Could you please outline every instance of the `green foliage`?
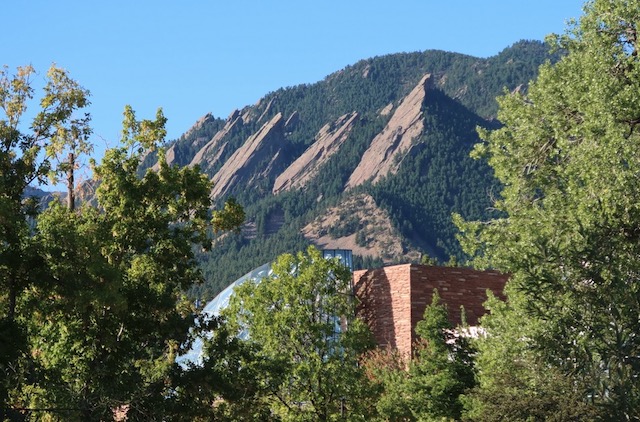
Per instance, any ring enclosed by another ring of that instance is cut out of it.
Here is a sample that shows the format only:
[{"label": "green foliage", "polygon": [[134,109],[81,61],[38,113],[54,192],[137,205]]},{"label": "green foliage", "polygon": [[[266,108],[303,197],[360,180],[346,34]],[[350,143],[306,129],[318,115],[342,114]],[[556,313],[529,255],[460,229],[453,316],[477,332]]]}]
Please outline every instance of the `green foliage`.
[{"label": "green foliage", "polygon": [[438,263],[437,259],[431,257],[427,254],[423,254],[421,257],[420,262],[420,264],[433,266],[438,265]]},{"label": "green foliage", "polygon": [[[640,64],[637,53],[637,26],[640,19],[640,3],[636,1],[595,1],[587,2],[584,16],[562,36],[551,38],[557,47],[569,52],[558,64],[544,66],[526,94],[506,95],[499,100],[502,129],[481,134],[487,142],[477,148],[477,154],[488,158],[504,188],[495,206],[505,216],[488,221],[460,224],[465,233],[463,240],[466,249],[477,256],[476,265],[493,267],[512,275],[507,290],[510,305],[495,319],[498,326],[523,325],[520,336],[509,337],[514,329],[490,330],[493,345],[513,341],[516,349],[526,350],[529,360],[589,387],[582,397],[583,402],[591,401],[604,408],[612,420],[638,419],[640,404],[640,382],[636,376],[640,346],[637,336],[640,318],[638,282],[640,251],[636,227],[640,216],[638,182],[640,137],[636,131],[640,101]],[[509,349],[497,349],[492,362],[482,363],[481,386],[489,388],[494,377],[491,365],[519,359]],[[544,385],[526,385],[534,392],[546,392]]]},{"label": "green foliage", "polygon": [[[49,177],[53,184],[57,183],[60,174],[66,174],[68,208],[75,208],[75,195],[74,174],[79,164],[81,155],[89,154],[94,147],[88,140],[92,130],[89,126],[90,115],[86,112],[80,119],[73,114],[68,121],[54,121],[55,133],[44,146],[46,154],[59,162],[58,166],[49,172]],[[61,101],[61,96],[68,96],[67,101],[72,100],[75,104],[71,107],[82,108],[89,105],[88,98],[89,92],[80,87],[64,70],[52,67],[47,74],[50,82],[45,89],[46,94],[41,102],[41,106],[46,109]],[[67,157],[63,161],[62,157],[66,153]]]},{"label": "green foliage", "polygon": [[309,246],[309,242],[295,229],[287,227],[279,232],[279,236],[262,236],[259,241],[253,241],[246,239],[241,233],[228,233],[225,238],[217,243],[215,248],[210,253],[205,251],[197,254],[206,282],[201,285],[193,285],[189,291],[189,297],[207,300],[214,297],[232,282],[249,271],[274,259],[273,254],[282,254],[288,251],[297,251],[304,250]]},{"label": "green foliage", "polygon": [[212,222],[215,234],[220,231],[239,230],[240,225],[245,221],[245,214],[243,209],[233,197],[231,197],[226,201],[222,210],[214,210],[212,213]]},{"label": "green foliage", "polygon": [[406,356],[402,356],[397,350],[377,348],[368,352],[364,357],[362,363],[368,378],[377,397],[375,397],[376,416],[379,420],[396,421],[414,421],[410,406],[411,399],[406,385],[407,369]]},{"label": "green foliage", "polygon": [[80,420],[105,420],[119,406],[129,406],[128,416],[133,420],[144,415],[166,413],[165,397],[169,393],[179,346],[187,342],[187,333],[193,322],[193,311],[181,292],[201,279],[192,250],[192,243],[207,244],[210,182],[195,169],[171,167],[162,163],[158,172],[148,172],[140,179],[136,173],[141,150],[162,140],[164,119],[160,111],[155,121],[137,121],[131,109],[125,111],[125,147],[107,150],[101,164],[94,169],[99,186],[95,194],[100,210],[87,206],[74,213],[53,203],[38,220],[34,239],[40,246],[47,275],[26,294],[23,306],[31,312],[30,327],[31,349],[35,351],[34,360],[43,373],[35,384],[39,393],[29,393],[31,405],[40,408],[59,408],[76,409]]},{"label": "green foliage", "polygon": [[482,421],[494,421],[509,420],[518,421],[541,420],[572,421],[590,421],[597,420],[606,413],[591,401],[585,399],[593,390],[589,385],[587,380],[570,373],[564,373],[540,359],[537,347],[532,342],[531,333],[545,329],[546,322],[531,318],[523,311],[524,301],[529,300],[523,296],[510,296],[510,303],[503,302],[488,291],[489,298],[486,305],[489,313],[482,318],[481,327],[488,334],[478,338],[473,344],[478,350],[475,359],[480,384],[461,398],[464,407],[463,420]]},{"label": "green foliage", "polygon": [[87,105],[88,92],[67,76],[67,72],[52,65],[47,75],[39,110],[30,121],[24,121],[28,115],[27,111],[34,99],[34,92],[31,79],[35,71],[31,66],[18,68],[13,76],[5,66],[0,72],[0,180],[0,337],[4,339],[0,359],[0,408],[7,408],[13,403],[12,390],[24,383],[24,375],[29,365],[26,319],[31,311],[20,308],[24,293],[40,280],[42,275],[42,260],[39,253],[41,248],[31,237],[33,221],[38,212],[37,201],[24,197],[30,183],[47,183],[47,177],[65,169],[56,165],[56,160],[64,145],[65,134],[71,132],[83,139],[88,132],[86,125],[89,116],[76,120],[75,113]]},{"label": "green foliage", "polygon": [[547,367],[541,366],[526,379],[519,378],[510,372],[504,371],[495,374],[495,383],[489,388],[482,388],[475,391],[465,397],[465,403],[471,411],[465,414],[464,420],[491,422],[509,421],[520,422],[536,421],[540,420],[549,421],[582,421],[611,420],[604,412],[592,403],[584,401],[584,394],[589,390],[587,386],[576,384],[576,380]]},{"label": "green foliage", "polygon": [[165,402],[161,419],[169,418],[173,421],[255,421],[272,420],[267,402],[263,399],[264,389],[260,382],[263,373],[275,369],[268,366],[268,362],[257,358],[253,347],[240,339],[228,329],[228,325],[221,318],[205,318],[201,315],[198,321],[198,331],[214,333],[205,340],[203,361],[199,364],[189,363],[175,371],[170,393]]},{"label": "green foliage", "polygon": [[259,377],[264,389],[264,397],[275,417],[285,420],[365,420],[367,389],[363,388],[365,379],[358,365],[358,357],[370,345],[367,327],[359,320],[354,319],[355,305],[350,289],[351,279],[350,271],[336,260],[326,260],[316,248],[309,248],[306,253],[286,254],[279,257],[273,266],[273,275],[256,284],[248,282],[238,286],[225,313],[231,325],[248,333],[247,343],[255,347],[257,359],[267,363]]},{"label": "green foliage", "polygon": [[[464,335],[457,334],[449,321],[447,307],[441,303],[436,289],[433,295],[432,303],[425,309],[424,318],[416,326],[416,330],[420,343],[417,347],[414,358],[409,366],[409,388],[414,401],[412,405],[412,412],[420,420],[460,419],[462,407],[460,397],[465,391],[474,386],[475,382],[473,370],[473,362],[471,356],[473,351],[467,339]],[[458,327],[458,331],[464,331],[466,327]]]},{"label": "green foliage", "polygon": [[90,152],[88,117],[75,118],[77,110],[87,105],[86,92],[62,70],[53,67],[50,71],[40,109],[30,126],[34,133],[21,133],[22,117],[33,94],[29,80],[32,68],[20,68],[16,76],[9,77],[5,68],[0,79],[0,98],[6,118],[0,121],[0,336],[3,340],[0,349],[0,405],[3,417],[18,418],[30,412],[42,419],[89,420],[111,420],[118,409],[127,409],[127,420],[148,420],[168,417],[191,406],[174,393],[188,378],[175,362],[175,357],[190,345],[190,332],[196,313],[183,293],[194,283],[203,281],[195,259],[193,244],[210,247],[209,230],[229,230],[240,225],[244,212],[233,200],[211,216],[210,181],[195,168],[169,167],[161,150],[158,154],[162,159],[158,170],[137,175],[142,154],[163,142],[165,119],[160,109],[154,120],[137,120],[130,106],[124,110],[123,147],[108,150],[99,166],[94,163],[97,208],[86,204],[79,209],[54,202],[41,214],[35,201],[23,198],[31,182],[46,182],[46,177],[66,172],[72,185],[75,160],[66,161],[55,167],[58,155],[69,151],[73,160],[81,153]]}]

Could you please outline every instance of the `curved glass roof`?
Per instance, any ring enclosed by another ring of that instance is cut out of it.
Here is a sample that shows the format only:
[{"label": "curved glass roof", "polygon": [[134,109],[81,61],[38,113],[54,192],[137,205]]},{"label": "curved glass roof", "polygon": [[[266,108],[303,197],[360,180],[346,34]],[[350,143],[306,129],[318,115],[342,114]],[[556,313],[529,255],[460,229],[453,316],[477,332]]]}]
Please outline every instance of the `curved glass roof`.
[{"label": "curved glass roof", "polygon": [[[202,311],[204,318],[218,317],[221,311],[228,306],[231,297],[236,287],[248,281],[258,283],[264,278],[272,274],[271,263],[268,263],[254,269],[238,279],[231,284],[221,292],[213,299],[205,305]],[[204,343],[202,338],[197,338],[194,342],[192,347],[186,354],[179,356],[176,360],[179,364],[184,365],[188,363],[201,364],[203,355],[203,347]]]},{"label": "curved glass roof", "polygon": [[231,284],[215,297],[214,299],[207,303],[203,309],[203,313],[209,316],[218,316],[221,310],[227,307],[230,299],[236,287],[248,281],[251,281],[257,283],[266,277],[272,275],[271,263],[268,263],[256,268],[238,279]]}]

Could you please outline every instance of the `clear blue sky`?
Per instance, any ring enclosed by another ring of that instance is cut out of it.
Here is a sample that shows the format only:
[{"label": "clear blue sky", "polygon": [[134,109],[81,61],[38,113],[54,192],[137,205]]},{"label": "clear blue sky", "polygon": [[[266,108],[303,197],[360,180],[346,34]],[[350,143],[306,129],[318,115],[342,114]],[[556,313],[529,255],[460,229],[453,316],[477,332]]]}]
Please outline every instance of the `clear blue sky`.
[{"label": "clear blue sky", "polygon": [[207,111],[225,119],[234,109],[254,103],[264,95],[281,87],[314,82],[361,59],[392,53],[439,49],[483,57],[492,56],[520,39],[543,39],[546,34],[564,32],[566,20],[581,16],[582,0],[399,0],[391,1],[361,0],[279,1],[238,0],[216,1],[112,0],[108,1],[50,0],[6,0],[2,6],[2,41],[0,45],[0,63],[12,68],[31,63],[42,76],[52,62],[67,69],[91,93],[93,124],[97,151],[118,142],[122,109],[129,103],[141,118],[153,118],[157,107],[162,107],[168,120],[168,139],[176,139]]}]

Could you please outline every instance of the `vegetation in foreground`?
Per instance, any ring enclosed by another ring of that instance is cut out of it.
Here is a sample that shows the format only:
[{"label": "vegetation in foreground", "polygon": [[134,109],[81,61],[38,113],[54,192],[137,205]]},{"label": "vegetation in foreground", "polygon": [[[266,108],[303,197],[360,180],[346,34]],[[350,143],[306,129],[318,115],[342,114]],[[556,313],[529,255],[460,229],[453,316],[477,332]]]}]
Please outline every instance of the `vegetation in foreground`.
[{"label": "vegetation in foreground", "polygon": [[595,419],[594,412],[600,412],[606,420],[636,420],[640,419],[639,340],[637,335],[640,321],[640,247],[638,227],[640,220],[640,154],[640,136],[637,130],[640,114],[640,69],[638,36],[640,9],[639,1],[588,1],[583,18],[563,35],[549,40],[570,53],[555,65],[545,65],[526,95],[506,95],[499,100],[502,129],[481,134],[487,143],[477,146],[476,155],[486,157],[505,187],[496,206],[505,216],[490,221],[461,223],[463,246],[475,256],[474,264],[481,267],[490,266],[512,275],[506,289],[507,303],[490,300],[491,316],[482,320],[489,336],[479,344],[478,365],[479,389],[474,398],[471,417],[490,420],[520,420],[549,418],[555,420]]},{"label": "vegetation in foreground", "polygon": [[[123,146],[109,151],[95,170],[97,182],[96,206],[54,203],[43,213],[23,194],[31,182],[64,176],[71,184],[78,157],[87,151],[88,115],[78,114],[87,103],[87,92],[58,68],[52,68],[39,111],[25,133],[21,121],[33,94],[28,66],[10,77],[6,68],[0,76],[0,102],[5,116],[0,122],[0,319],[0,404],[3,419],[111,421],[119,410],[130,420],[501,420],[518,421],[639,420],[640,414],[638,370],[640,305],[639,183],[640,63],[637,55],[640,1],[588,1],[584,17],[563,35],[550,40],[569,54],[554,65],[546,65],[527,93],[506,94],[500,101],[501,129],[485,133],[476,155],[486,158],[505,187],[495,205],[503,216],[486,222],[455,220],[463,232],[461,240],[476,266],[496,268],[511,274],[505,303],[493,297],[487,304],[492,313],[481,321],[487,335],[469,344],[449,341],[444,308],[435,297],[417,331],[423,337],[412,363],[372,351],[357,365],[356,360],[366,349],[366,330],[354,320],[344,335],[333,336],[337,320],[328,316],[352,312],[339,286],[347,275],[333,262],[319,259],[316,251],[281,257],[276,267],[278,277],[265,284],[241,288],[228,319],[196,320],[198,313],[182,293],[199,274],[193,254],[193,243],[208,247],[207,229],[233,229],[242,220],[242,212],[233,202],[210,218],[209,181],[194,168],[161,167],[140,177],[136,174],[143,152],[164,138],[164,118],[160,112],[154,120],[137,120],[131,109],[125,109]],[[203,365],[180,366],[174,361],[200,331],[213,331]],[[247,341],[234,336],[240,326],[252,332]],[[336,284],[327,283],[326,272],[333,273]]]}]

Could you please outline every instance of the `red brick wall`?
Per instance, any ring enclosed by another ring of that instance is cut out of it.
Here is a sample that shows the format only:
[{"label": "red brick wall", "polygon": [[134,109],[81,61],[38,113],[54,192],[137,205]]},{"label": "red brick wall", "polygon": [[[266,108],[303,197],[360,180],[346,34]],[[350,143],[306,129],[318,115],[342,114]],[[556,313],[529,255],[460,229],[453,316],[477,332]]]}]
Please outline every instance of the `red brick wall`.
[{"label": "red brick wall", "polygon": [[359,316],[368,323],[378,344],[392,347],[400,350],[405,348],[404,342],[410,337],[411,329],[410,281],[408,264],[361,272],[354,273],[354,291],[360,302],[357,311]]},{"label": "red brick wall", "polygon": [[412,345],[415,340],[415,325],[422,319],[426,306],[431,303],[433,290],[437,288],[442,301],[448,306],[451,322],[455,325],[460,323],[460,305],[464,306],[468,324],[475,325],[485,312],[483,304],[487,297],[485,290],[489,289],[501,297],[507,276],[494,271],[479,271],[463,268],[437,267],[414,264],[402,264],[374,270],[363,270],[354,272],[354,284],[355,294],[359,298],[358,315],[368,323],[378,344],[394,348],[406,355],[410,355]]}]

